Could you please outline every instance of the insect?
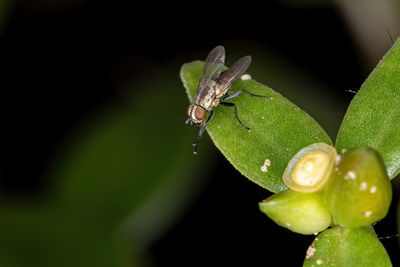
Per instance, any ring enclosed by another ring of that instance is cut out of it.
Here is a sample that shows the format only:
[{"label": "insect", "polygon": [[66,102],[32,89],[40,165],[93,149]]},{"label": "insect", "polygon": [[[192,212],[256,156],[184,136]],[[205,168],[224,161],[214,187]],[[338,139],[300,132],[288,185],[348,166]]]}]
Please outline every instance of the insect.
[{"label": "insect", "polygon": [[[251,62],[251,56],[245,56],[236,61],[231,67],[224,71],[223,71],[225,59],[225,50],[223,46],[216,46],[207,56],[200,78],[199,84],[194,99],[194,103],[189,105],[187,109],[188,118],[185,123],[196,124],[199,128],[199,132],[195,141],[193,144],[194,148],[193,154],[197,154],[197,147],[205,128],[210,122],[214,116],[214,112],[213,108],[219,105],[224,106],[233,107],[235,117],[241,126],[250,132],[250,128],[244,125],[239,119],[236,105],[233,103],[223,101],[231,99],[243,93],[253,97],[262,97],[270,99],[272,97],[268,96],[255,95],[244,90],[238,90],[229,95],[225,95],[227,92],[241,75],[247,70]],[[206,112],[211,112],[206,122],[204,120],[206,116]]]}]

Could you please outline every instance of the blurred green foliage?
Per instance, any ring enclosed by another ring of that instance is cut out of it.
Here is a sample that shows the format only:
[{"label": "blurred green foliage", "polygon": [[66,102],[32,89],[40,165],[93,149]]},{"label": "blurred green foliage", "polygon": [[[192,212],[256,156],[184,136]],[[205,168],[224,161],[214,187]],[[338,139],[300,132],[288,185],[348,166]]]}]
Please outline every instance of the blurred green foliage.
[{"label": "blurred green foliage", "polygon": [[12,11],[12,6],[14,5],[14,1],[10,0],[0,0],[0,38],[3,33],[3,31],[7,23]]},{"label": "blurred green foliage", "polygon": [[[175,65],[170,63],[157,69],[165,70],[151,73],[151,79],[141,79],[131,87],[136,93],[122,95],[111,100],[81,120],[55,154],[46,175],[50,181],[46,195],[40,200],[22,199],[3,199],[0,205],[0,265],[9,266],[144,266],[146,247],[157,238],[189,203],[204,180],[210,162],[208,137],[204,136],[200,142],[199,155],[193,157],[191,144],[197,133],[197,127],[185,125],[185,109],[188,101],[178,77],[180,62]],[[287,75],[300,78],[301,70],[275,53],[268,53],[265,47],[256,46],[252,51],[256,55],[253,70],[268,79],[272,76],[274,83],[284,88],[310,88],[308,84],[313,78],[293,79],[295,85],[275,75],[280,67],[288,70]],[[301,89],[294,91],[295,98],[307,96]],[[322,100],[316,104],[324,105]]]},{"label": "blurred green foliage", "polygon": [[176,75],[159,75],[133,94],[113,100],[83,120],[55,157],[48,174],[50,182],[48,195],[41,201],[36,202],[18,199],[8,203],[4,201],[0,207],[0,264],[6,266],[138,266],[146,245],[159,235],[180,211],[186,206],[205,177],[208,148],[207,144],[201,144],[201,157],[192,155],[193,130],[185,124],[185,97],[176,78]]}]

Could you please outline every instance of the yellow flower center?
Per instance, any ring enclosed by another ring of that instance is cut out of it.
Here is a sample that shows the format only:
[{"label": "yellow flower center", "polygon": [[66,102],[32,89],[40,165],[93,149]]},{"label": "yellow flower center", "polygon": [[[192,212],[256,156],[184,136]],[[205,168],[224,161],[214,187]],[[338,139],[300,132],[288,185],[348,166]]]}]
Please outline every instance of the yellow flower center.
[{"label": "yellow flower center", "polygon": [[292,174],[292,178],[295,183],[302,186],[313,186],[319,183],[324,177],[327,169],[329,165],[330,161],[329,155],[324,152],[320,151],[315,151],[309,153],[305,155],[300,159],[296,165]]}]

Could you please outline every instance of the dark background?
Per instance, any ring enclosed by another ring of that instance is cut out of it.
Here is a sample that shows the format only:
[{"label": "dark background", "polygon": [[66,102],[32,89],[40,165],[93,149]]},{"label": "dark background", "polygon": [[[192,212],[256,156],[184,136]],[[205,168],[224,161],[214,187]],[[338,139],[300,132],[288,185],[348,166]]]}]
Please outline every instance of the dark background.
[{"label": "dark background", "polygon": [[[144,5],[122,1],[86,1],[76,7],[52,10],[36,10],[31,7],[16,2],[3,33],[1,45],[3,77],[3,87],[1,101],[4,131],[2,164],[3,190],[9,190],[34,187],[39,179],[32,179],[32,172],[39,176],[40,170],[55,145],[69,128],[91,109],[123,90],[122,84],[128,80],[144,80],[154,78],[152,72],[167,62],[178,71],[181,63],[197,59],[204,59],[210,49],[218,44],[255,42],[274,51],[278,51],[332,86],[339,101],[338,105],[347,106],[353,95],[345,90],[358,88],[370,72],[363,72],[349,34],[335,9],[329,6],[321,8],[295,8],[280,5],[274,2],[264,3],[262,7],[251,6],[239,13],[240,7],[206,2],[196,7],[179,10],[180,6]],[[117,64],[126,60],[131,71],[115,69]],[[244,53],[252,52],[243,47]],[[187,103],[182,103],[184,111]],[[19,169],[20,163],[26,167]]]},{"label": "dark background", "polygon": [[[17,1],[10,3],[1,38],[0,63],[2,71],[0,103],[2,127],[0,173],[1,194],[6,197],[21,195],[36,199],[47,191],[47,181],[42,174],[58,145],[79,120],[110,98],[123,94],[126,83],[143,83],[154,78],[156,72],[165,67],[175,69],[177,80],[180,64],[196,59],[204,59],[210,49],[219,44],[226,45],[228,60],[230,45],[243,54],[252,54],[246,43],[280,53],[330,86],[330,94],[343,114],[353,94],[345,90],[359,88],[371,69],[361,58],[352,34],[338,9],[332,4],[298,6],[272,1],[264,1],[261,6],[248,2],[229,3],[189,2],[178,4],[168,2],[86,1],[60,2],[59,6],[43,1],[42,6],[35,6],[27,1]],[[271,194],[241,176],[216,149],[212,149],[213,159],[209,165],[207,182],[186,210],[146,251],[147,263],[154,266],[186,265],[197,266],[243,264],[247,266],[264,265],[276,262],[283,266],[299,266],[314,237],[295,234],[277,226],[258,210],[257,203]],[[395,206],[397,199],[395,195],[389,217],[376,225],[377,235],[383,237],[397,233],[395,222]],[[388,250],[394,265],[400,264],[398,237],[381,240]],[[183,115],[187,103],[181,103]],[[211,142],[206,136],[201,144]]]}]

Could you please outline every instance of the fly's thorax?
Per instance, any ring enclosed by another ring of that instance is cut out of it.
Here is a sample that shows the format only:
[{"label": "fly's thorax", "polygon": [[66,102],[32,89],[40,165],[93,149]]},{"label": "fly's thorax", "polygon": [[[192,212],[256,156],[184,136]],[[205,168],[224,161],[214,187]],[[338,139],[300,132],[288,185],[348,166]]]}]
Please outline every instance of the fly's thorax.
[{"label": "fly's thorax", "polygon": [[189,120],[193,123],[198,124],[202,122],[205,117],[206,113],[205,109],[204,109],[200,106],[193,104],[192,104],[187,107],[187,115],[189,116]]},{"label": "fly's thorax", "polygon": [[194,100],[194,104],[203,107],[206,111],[210,112],[213,107],[213,103],[216,97],[216,90],[218,86],[216,82],[213,80],[206,80],[208,81],[201,82],[199,83],[199,87],[197,91],[197,93]]},{"label": "fly's thorax", "polygon": [[214,107],[218,106],[220,102],[220,98],[215,98],[212,103],[212,107]]}]

